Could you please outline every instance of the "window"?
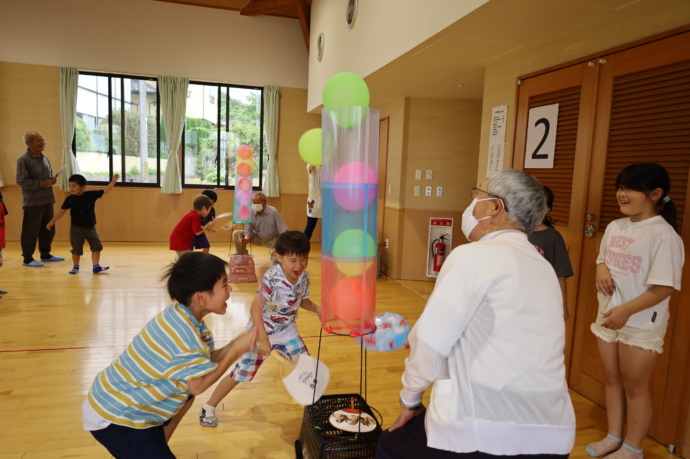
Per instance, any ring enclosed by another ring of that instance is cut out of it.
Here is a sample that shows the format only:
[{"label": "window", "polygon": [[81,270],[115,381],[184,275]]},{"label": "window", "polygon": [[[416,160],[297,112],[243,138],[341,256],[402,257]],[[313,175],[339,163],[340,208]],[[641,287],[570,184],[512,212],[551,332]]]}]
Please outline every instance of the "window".
[{"label": "window", "polygon": [[235,187],[235,167],[237,150],[242,145],[247,145],[254,149],[254,168],[253,187],[261,187],[268,162],[268,155],[264,141],[263,124],[263,88],[237,86],[196,82],[190,82],[186,111],[186,118],[183,142],[184,147],[182,155],[183,186],[203,188],[214,187]]},{"label": "window", "polygon": [[120,174],[122,183],[159,186],[161,169],[166,167],[168,154],[160,119],[157,80],[153,78],[131,77],[121,75],[85,73],[79,74],[75,131],[73,146],[80,169],[90,183],[99,182],[108,183],[114,174]]}]

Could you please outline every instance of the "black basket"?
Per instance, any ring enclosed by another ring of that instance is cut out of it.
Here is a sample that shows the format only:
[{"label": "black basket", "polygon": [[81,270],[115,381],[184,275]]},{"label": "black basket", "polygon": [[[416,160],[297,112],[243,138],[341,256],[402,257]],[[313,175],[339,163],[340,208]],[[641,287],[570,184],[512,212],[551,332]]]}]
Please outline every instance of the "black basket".
[{"label": "black basket", "polygon": [[351,433],[342,431],[333,427],[329,422],[329,418],[332,413],[340,409],[350,408],[352,399],[354,399],[354,407],[370,415],[376,419],[371,409],[359,394],[340,394],[324,396],[313,405],[305,407],[302,427],[299,439],[296,443],[297,457],[302,457],[302,447],[306,452],[306,459],[374,458],[377,442],[382,431],[378,419],[376,428],[372,432],[360,433]]}]

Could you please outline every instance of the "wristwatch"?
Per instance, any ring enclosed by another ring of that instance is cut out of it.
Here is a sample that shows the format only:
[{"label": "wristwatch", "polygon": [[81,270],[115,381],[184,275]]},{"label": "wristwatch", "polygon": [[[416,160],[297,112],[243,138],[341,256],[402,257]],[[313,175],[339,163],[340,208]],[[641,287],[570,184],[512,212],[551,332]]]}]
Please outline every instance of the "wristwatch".
[{"label": "wristwatch", "polygon": [[423,408],[423,404],[421,402],[417,404],[411,406],[407,405],[403,402],[401,397],[399,397],[399,403],[402,409],[408,411],[415,411],[419,410]]}]

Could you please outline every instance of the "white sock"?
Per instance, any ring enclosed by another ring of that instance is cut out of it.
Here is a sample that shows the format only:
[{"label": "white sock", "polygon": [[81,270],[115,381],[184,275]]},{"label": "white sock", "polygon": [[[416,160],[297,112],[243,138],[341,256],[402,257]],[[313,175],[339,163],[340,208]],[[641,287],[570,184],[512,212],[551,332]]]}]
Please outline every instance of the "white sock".
[{"label": "white sock", "polygon": [[208,405],[209,404],[204,404],[202,407],[206,412],[208,415],[215,416],[215,411],[216,407]]}]

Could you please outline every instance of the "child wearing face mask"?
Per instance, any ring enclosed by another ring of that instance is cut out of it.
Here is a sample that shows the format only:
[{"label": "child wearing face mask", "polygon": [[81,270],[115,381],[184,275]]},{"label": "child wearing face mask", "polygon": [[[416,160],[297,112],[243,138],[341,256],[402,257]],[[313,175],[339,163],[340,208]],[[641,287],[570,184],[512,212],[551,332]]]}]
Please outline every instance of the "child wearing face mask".
[{"label": "child wearing face mask", "polygon": [[247,254],[246,244],[250,242],[265,247],[273,249],[277,239],[280,234],[288,230],[288,227],[283,218],[275,207],[268,205],[265,194],[259,191],[254,193],[252,203],[252,222],[245,225],[243,230],[238,230],[233,232],[233,238],[235,249],[237,254]]}]

